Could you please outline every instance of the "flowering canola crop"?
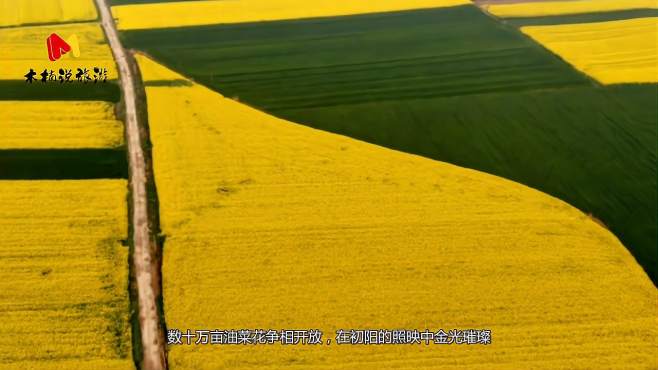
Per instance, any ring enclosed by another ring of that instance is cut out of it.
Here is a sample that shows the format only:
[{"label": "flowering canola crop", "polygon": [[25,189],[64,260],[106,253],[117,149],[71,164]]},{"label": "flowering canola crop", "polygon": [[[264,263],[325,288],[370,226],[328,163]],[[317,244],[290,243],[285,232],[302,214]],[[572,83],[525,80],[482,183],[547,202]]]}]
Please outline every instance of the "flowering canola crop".
[{"label": "flowering canola crop", "polygon": [[524,2],[501,4],[488,5],[487,10],[491,13],[501,18],[547,16],[586,13],[606,12],[637,9],[658,9],[658,3],[654,0],[580,0],[576,1],[570,0],[558,1]]},{"label": "flowering canola crop", "polygon": [[492,346],[465,346],[417,345],[395,346],[189,346],[171,345],[168,360],[172,369],[233,368],[283,369],[287,368],[378,369],[388,366],[404,369],[434,369],[438,364],[463,369],[655,367],[658,314],[656,289],[622,244],[608,231],[576,209],[548,195],[504,179],[305,127],[262,113],[194,83],[143,56],[137,56],[146,85],[149,120],[162,225],[166,240],[163,265],[164,308],[169,329],[320,329],[331,339],[340,328],[487,328],[492,330]]},{"label": "flowering canola crop", "polygon": [[580,70],[604,84],[623,83],[645,83],[658,82],[658,45],[656,37],[658,18],[653,17],[603,22],[541,26],[532,26],[522,27],[521,30]]},{"label": "flowering canola crop", "polygon": [[0,316],[4,319],[0,329],[0,369],[126,369],[135,368],[131,359],[128,289],[128,248],[121,245],[121,240],[127,239],[126,180],[76,180],[72,181],[0,181]]},{"label": "flowering canola crop", "polygon": [[116,147],[123,144],[123,123],[115,119],[112,104],[104,102],[87,101],[83,102],[65,101],[0,101],[0,121],[3,125],[3,134],[0,138],[0,149],[30,149],[65,148],[69,149],[78,148],[99,148]]},{"label": "flowering canola crop", "polygon": [[97,17],[96,9],[93,0],[0,0],[0,27],[38,24],[49,23],[59,23],[77,21],[95,20]]}]

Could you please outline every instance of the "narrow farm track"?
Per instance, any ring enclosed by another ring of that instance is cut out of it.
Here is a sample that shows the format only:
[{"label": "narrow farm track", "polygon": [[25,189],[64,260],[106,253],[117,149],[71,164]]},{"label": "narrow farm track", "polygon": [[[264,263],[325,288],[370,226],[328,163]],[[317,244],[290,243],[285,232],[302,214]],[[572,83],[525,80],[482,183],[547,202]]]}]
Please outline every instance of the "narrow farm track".
[{"label": "narrow farm track", "polygon": [[145,156],[141,144],[145,138],[140,137],[140,128],[137,112],[136,91],[133,76],[125,50],[120,42],[117,30],[108,5],[105,0],[95,0],[101,17],[102,26],[106,35],[118,67],[125,106],[126,141],[129,157],[130,191],[131,189],[133,240],[134,247],[133,260],[138,299],[139,315],[142,349],[142,368],[148,370],[166,369],[164,338],[159,318],[156,300],[157,296],[156,288],[159,284],[158,270],[155,266],[157,260],[155,256],[155,243],[149,224],[146,167]]}]

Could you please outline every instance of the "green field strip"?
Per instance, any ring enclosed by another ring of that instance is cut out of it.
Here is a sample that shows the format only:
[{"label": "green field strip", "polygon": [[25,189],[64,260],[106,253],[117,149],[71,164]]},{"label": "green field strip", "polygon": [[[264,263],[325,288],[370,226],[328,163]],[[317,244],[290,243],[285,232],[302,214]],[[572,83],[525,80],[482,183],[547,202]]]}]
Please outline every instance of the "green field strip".
[{"label": "green field strip", "polygon": [[287,21],[135,31],[123,32],[122,37],[126,45],[146,51],[155,58],[229,97],[234,97],[265,110],[299,107],[313,107],[393,99],[461,95],[503,90],[519,90],[590,84],[589,80],[562,61],[509,26],[501,24],[481,13],[479,9],[469,5],[449,8]]},{"label": "green field strip", "polygon": [[658,17],[658,9],[634,9],[630,10],[579,14],[537,17],[509,18],[502,19],[500,20],[518,27],[529,26],[570,24],[589,23],[641,18],[652,17]]},{"label": "green field strip", "polygon": [[0,150],[0,180],[43,180],[50,179],[54,180],[73,179],[105,179],[128,178],[128,171],[125,148],[115,148],[111,149],[38,149]]},{"label": "green field strip", "polygon": [[75,82],[69,83],[61,83],[52,81],[45,83],[38,81],[30,84],[22,80],[0,80],[0,100],[77,100],[96,100],[112,102],[119,102],[121,94],[119,86],[116,82],[94,83],[87,83],[87,84]]}]

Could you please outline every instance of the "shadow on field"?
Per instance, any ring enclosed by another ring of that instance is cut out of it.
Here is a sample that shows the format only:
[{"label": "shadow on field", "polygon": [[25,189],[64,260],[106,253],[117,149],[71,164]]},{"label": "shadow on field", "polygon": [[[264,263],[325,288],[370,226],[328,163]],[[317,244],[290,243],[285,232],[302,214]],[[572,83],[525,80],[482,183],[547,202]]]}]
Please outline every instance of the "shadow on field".
[{"label": "shadow on field", "polygon": [[86,179],[128,178],[128,169],[124,147],[115,149],[56,149],[34,150],[0,150],[0,180],[5,180]]},{"label": "shadow on field", "polygon": [[144,86],[149,87],[188,87],[193,85],[193,83],[187,80],[181,79],[175,79],[173,80],[162,80],[148,81],[144,82]]}]

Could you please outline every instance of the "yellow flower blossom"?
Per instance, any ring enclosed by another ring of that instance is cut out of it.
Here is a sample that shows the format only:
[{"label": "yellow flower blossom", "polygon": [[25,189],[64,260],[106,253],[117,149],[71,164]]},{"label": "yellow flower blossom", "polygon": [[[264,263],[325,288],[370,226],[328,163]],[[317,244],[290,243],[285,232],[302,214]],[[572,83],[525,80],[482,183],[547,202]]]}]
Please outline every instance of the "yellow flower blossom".
[{"label": "yellow flower blossom", "polygon": [[658,82],[658,52],[657,33],[658,18],[639,18],[624,20],[589,23],[522,27],[521,30],[571,64],[576,68],[604,84],[625,83],[645,83]]},{"label": "yellow flower blossom", "polygon": [[69,149],[78,148],[99,148],[116,147],[123,144],[123,124],[114,117],[113,104],[103,102],[87,101],[83,102],[67,101],[0,101],[0,120],[3,126],[3,134],[0,138],[0,149],[28,149],[65,148]]},{"label": "yellow flower blossom", "polygon": [[0,27],[36,24],[94,20],[98,17],[93,0],[0,0]]},{"label": "yellow flower blossom", "polygon": [[573,14],[586,13],[607,12],[624,10],[643,9],[658,9],[658,2],[654,0],[580,0],[576,1],[570,0],[552,1],[523,2],[504,4],[496,4],[487,6],[486,9],[491,13],[499,17],[505,18],[518,17],[532,17]]},{"label": "yellow flower blossom", "polygon": [[129,369],[134,367],[131,357],[128,287],[128,247],[121,245],[121,241],[127,238],[126,180],[22,181],[0,181],[0,311],[3,321],[0,327],[0,369]]},{"label": "yellow flower blossom", "polygon": [[166,237],[163,266],[164,308],[169,329],[322,329],[326,338],[334,338],[336,329],[451,329],[486,328],[492,330],[492,345],[456,346],[429,345],[384,346],[169,346],[169,363],[172,370],[214,368],[307,369],[434,369],[438,367],[472,369],[561,369],[635,366],[648,368],[654,366],[658,328],[657,290],[635,260],[612,234],[578,210],[553,197],[505,179],[350,139],[279,119],[222,96],[173,73],[144,56],[137,57],[146,83],[149,119],[162,224]]}]

